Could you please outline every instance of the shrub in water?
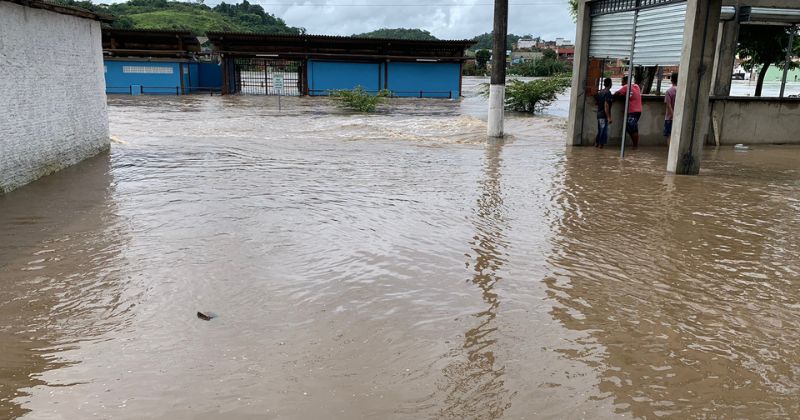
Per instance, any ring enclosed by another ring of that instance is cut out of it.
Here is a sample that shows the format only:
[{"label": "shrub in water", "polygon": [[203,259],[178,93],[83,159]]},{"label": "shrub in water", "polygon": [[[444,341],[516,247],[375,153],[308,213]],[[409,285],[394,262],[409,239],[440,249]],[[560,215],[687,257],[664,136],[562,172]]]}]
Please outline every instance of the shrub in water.
[{"label": "shrub in water", "polygon": [[386,97],[390,96],[390,92],[386,90],[382,90],[373,95],[368,92],[361,86],[357,86],[354,90],[339,90],[333,91],[330,95],[338,106],[344,108],[362,112],[374,112],[376,108]]},{"label": "shrub in water", "polygon": [[[537,113],[542,111],[554,101],[556,100],[557,96],[565,91],[571,84],[571,75],[558,75],[552,77],[526,82],[518,80],[511,80],[506,84],[505,99],[505,105],[506,109],[520,112]],[[484,94],[488,96],[488,85],[485,87]]]}]

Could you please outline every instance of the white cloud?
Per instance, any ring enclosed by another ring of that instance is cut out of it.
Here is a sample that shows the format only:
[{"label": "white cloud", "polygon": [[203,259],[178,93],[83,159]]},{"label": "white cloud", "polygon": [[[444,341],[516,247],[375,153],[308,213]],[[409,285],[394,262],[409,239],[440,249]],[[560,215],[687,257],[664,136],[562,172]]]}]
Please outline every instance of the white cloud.
[{"label": "white cloud", "polygon": [[[423,29],[442,39],[463,39],[491,31],[493,8],[491,0],[271,0],[251,0],[251,3],[262,5],[266,11],[283,19],[291,26],[305,27],[310,34],[347,35],[366,32],[385,27],[392,28],[402,27]],[[568,11],[567,0],[515,0],[509,2],[509,32],[517,34],[530,34],[548,39],[559,37],[574,38],[575,26]]]}]

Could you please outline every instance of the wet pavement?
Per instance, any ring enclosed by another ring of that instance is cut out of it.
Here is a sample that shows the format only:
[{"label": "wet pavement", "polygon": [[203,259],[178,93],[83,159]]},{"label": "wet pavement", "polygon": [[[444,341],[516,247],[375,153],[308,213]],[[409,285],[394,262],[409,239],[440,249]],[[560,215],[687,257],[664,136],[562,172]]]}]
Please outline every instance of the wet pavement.
[{"label": "wet pavement", "polygon": [[[666,148],[642,148],[621,161],[614,150],[564,147],[564,98],[545,117],[510,116],[506,142],[485,142],[484,108],[474,79],[467,79],[465,101],[397,100],[376,115],[354,115],[335,109],[324,99],[284,98],[280,113],[274,97],[110,97],[111,133],[119,138],[110,152],[0,197],[0,418],[484,418],[755,418],[800,416],[800,165],[800,147],[759,145],[751,150],[706,149],[700,177],[676,177],[665,174]],[[208,322],[197,318],[198,310],[218,315]]]}]

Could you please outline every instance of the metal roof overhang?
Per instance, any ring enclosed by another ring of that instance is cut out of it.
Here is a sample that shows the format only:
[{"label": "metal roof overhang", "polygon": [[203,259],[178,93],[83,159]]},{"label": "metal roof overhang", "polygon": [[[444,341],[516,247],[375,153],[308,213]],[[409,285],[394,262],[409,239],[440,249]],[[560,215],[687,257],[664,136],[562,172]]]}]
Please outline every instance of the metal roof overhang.
[{"label": "metal roof overhang", "polygon": [[190,31],[172,30],[121,29],[103,28],[103,50],[106,55],[133,57],[173,57],[184,58],[200,51],[200,44],[197,38]]},{"label": "metal roof overhang", "polygon": [[46,10],[57,13],[66,15],[95,20],[105,23],[112,23],[116,18],[112,16],[93,12],[79,7],[62,5],[46,1],[36,0],[0,0],[28,7]]},{"label": "metal roof overhang", "polygon": [[288,35],[245,33],[211,32],[206,35],[214,47],[214,51],[224,55],[251,56],[265,55],[290,58],[351,59],[373,60],[377,59],[400,60],[424,59],[438,61],[465,61],[464,50],[475,43],[467,40],[447,41],[426,41],[311,35]]}]

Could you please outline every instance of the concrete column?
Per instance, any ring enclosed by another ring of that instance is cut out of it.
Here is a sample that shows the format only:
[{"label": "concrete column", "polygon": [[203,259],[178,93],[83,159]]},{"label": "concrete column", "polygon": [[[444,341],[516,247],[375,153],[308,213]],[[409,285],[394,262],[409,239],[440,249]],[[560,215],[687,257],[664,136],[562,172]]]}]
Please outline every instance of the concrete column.
[{"label": "concrete column", "polygon": [[571,92],[570,106],[567,137],[567,145],[582,145],[582,140],[584,118],[584,114],[586,106],[586,82],[588,70],[589,58],[589,42],[591,30],[591,18],[588,1],[580,0],[577,17],[577,29],[575,41],[575,52],[573,64],[573,76]]},{"label": "concrete column", "polygon": [[506,65],[506,48],[508,17],[508,0],[494,0],[494,18],[493,37],[492,70],[490,84],[488,124],[487,133],[489,137],[500,138],[504,137],[504,115],[505,93]]},{"label": "concrete column", "polygon": [[678,86],[672,137],[668,156],[667,171],[678,174],[694,175],[699,173],[701,153],[709,125],[709,95],[711,88],[717,36],[722,0],[688,0],[684,32],[684,41],[680,65],[680,80]]},{"label": "concrete column", "polygon": [[[716,50],[716,58],[714,62],[714,78],[712,82],[711,96],[729,96],[732,83],[732,74],[734,69],[740,24],[735,20],[722,22],[719,24],[718,39]],[[721,133],[723,122],[721,109],[722,105],[718,104],[712,104],[711,111],[711,119],[708,127],[709,139],[708,143],[712,142],[718,146],[721,142]]]},{"label": "concrete column", "polygon": [[719,31],[718,40],[716,49],[717,55],[714,65],[714,79],[711,96],[729,96],[732,82],[732,76],[734,68],[740,23],[734,20],[719,23]]}]

